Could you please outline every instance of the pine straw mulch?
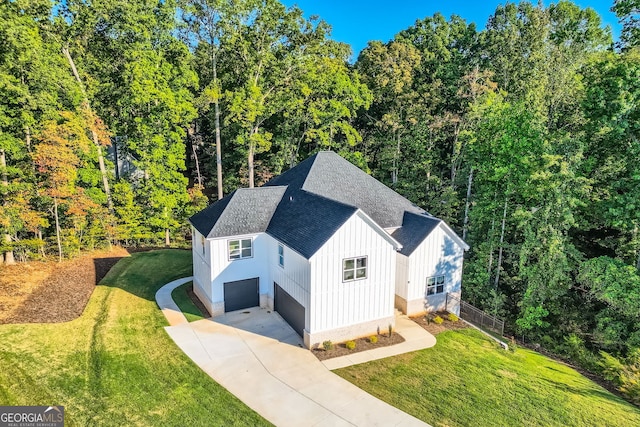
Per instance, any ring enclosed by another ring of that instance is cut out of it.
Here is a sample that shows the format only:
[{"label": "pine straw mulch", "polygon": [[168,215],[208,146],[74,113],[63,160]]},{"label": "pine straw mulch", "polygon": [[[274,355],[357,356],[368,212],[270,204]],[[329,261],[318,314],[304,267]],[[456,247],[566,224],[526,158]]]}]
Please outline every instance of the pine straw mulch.
[{"label": "pine straw mulch", "polygon": [[19,263],[15,265],[0,267],[0,324],[17,323],[54,323],[70,321],[81,315],[96,285],[119,260],[129,255],[129,251],[115,246],[112,250],[95,251],[77,258],[58,263],[54,261],[42,262]]},{"label": "pine straw mulch", "polygon": [[[464,322],[460,320],[453,322],[448,319],[448,312],[439,312],[435,313],[429,313],[425,315],[416,316],[409,318],[412,320],[434,336],[447,330],[456,330],[469,328],[469,326]],[[441,317],[444,321],[444,322],[438,325],[433,320],[436,315]]]},{"label": "pine straw mulch", "polygon": [[352,350],[348,349],[344,343],[335,344],[332,350],[325,350],[321,345],[317,348],[312,348],[312,353],[321,361],[337,357],[344,356],[359,352],[387,346],[401,343],[405,341],[403,337],[394,331],[390,336],[387,334],[377,334],[378,340],[375,344],[369,341],[369,337],[365,337],[354,340],[357,346]]}]

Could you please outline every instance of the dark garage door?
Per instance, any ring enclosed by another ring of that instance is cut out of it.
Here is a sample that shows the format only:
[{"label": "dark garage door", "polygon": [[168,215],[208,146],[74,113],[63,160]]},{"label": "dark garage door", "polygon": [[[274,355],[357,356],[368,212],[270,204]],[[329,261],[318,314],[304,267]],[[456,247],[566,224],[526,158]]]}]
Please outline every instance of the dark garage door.
[{"label": "dark garage door", "polygon": [[286,322],[302,337],[305,324],[305,311],[304,307],[285,291],[276,283],[274,281],[275,295],[275,309]]},{"label": "dark garage door", "polygon": [[224,283],[224,290],[225,312],[233,311],[258,306],[259,304],[258,278],[254,278],[244,280]]}]

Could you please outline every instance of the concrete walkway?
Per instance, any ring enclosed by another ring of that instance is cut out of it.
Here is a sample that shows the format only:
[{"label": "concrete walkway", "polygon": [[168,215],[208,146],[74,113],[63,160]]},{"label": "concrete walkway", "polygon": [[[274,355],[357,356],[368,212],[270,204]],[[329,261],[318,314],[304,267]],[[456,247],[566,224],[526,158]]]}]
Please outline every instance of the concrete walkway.
[{"label": "concrete walkway", "polygon": [[185,278],[167,284],[156,293],[156,300],[171,325],[165,328],[176,344],[202,369],[217,382],[269,421],[280,426],[429,426],[423,422],[372,396],[333,373],[309,351],[303,347],[301,339],[277,313],[257,307],[188,323],[171,298],[171,290],[192,278]]}]

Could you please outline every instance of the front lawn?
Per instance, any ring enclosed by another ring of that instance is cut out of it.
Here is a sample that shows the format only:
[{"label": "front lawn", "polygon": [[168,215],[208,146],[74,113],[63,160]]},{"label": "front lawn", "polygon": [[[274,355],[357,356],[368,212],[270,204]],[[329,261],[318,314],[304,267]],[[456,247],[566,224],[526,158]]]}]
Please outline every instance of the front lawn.
[{"label": "front lawn", "polygon": [[193,287],[193,282],[188,282],[176,288],[172,292],[172,298],[184,315],[188,322],[200,320],[205,318],[202,312],[191,299],[188,293],[188,290]]},{"label": "front lawn", "polygon": [[494,343],[473,329],[443,332],[437,336],[438,344],[433,348],[341,369],[335,372],[373,395],[434,426],[628,426],[640,426],[640,410],[610,393],[572,369],[532,351],[518,348],[515,353],[502,350]]},{"label": "front lawn", "polygon": [[143,425],[152,426],[187,425],[191,426],[264,425],[268,423],[206,375],[178,349],[162,328],[168,324],[155,303],[154,294],[160,286],[177,278],[191,275],[191,252],[177,250],[163,250],[135,254],[120,261],[95,289],[82,316],[74,321],[58,324],[0,325],[0,405],[65,405],[66,425]]}]

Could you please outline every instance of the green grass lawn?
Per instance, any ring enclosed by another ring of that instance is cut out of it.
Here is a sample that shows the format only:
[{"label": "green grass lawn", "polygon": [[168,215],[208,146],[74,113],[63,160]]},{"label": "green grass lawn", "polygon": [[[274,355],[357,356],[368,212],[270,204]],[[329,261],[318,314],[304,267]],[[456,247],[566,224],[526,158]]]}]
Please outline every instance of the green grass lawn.
[{"label": "green grass lawn", "polygon": [[172,297],[174,301],[178,306],[183,313],[188,322],[192,322],[198,320],[204,319],[205,317],[200,310],[193,302],[187,293],[187,289],[193,285],[193,282],[188,282],[176,288],[172,292]]},{"label": "green grass lawn", "polygon": [[96,288],[82,316],[71,322],[60,324],[0,325],[0,405],[65,405],[66,425],[135,425],[161,426],[264,425],[268,423],[205,374],[178,349],[163,329],[167,324],[154,299],[155,292],[162,285],[180,277],[191,275],[191,255],[190,251],[162,250],[135,254],[120,261]]},{"label": "green grass lawn", "polygon": [[335,372],[368,392],[434,426],[607,426],[640,426],[640,410],[613,395],[572,369],[537,353],[519,348],[515,353],[502,350],[497,345],[472,328],[464,330],[443,332],[437,336],[437,345],[433,348],[341,369]]}]

